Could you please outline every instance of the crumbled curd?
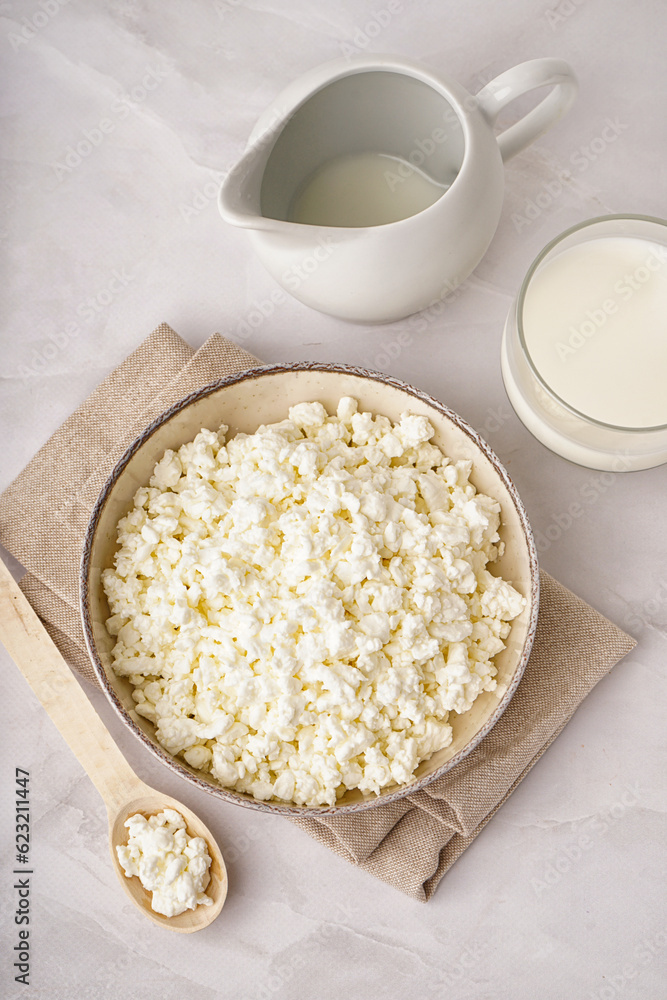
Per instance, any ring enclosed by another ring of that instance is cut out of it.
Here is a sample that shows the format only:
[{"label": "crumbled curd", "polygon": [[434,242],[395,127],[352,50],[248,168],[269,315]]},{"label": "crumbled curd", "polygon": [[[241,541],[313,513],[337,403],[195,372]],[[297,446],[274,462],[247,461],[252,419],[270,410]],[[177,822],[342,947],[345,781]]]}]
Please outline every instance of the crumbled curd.
[{"label": "crumbled curd", "polygon": [[116,846],[119,861],[127,877],[138,876],[144,888],[152,892],[151,906],[154,911],[169,917],[178,915],[201,904],[211,906],[214,900],[204,892],[210,881],[209,869],[211,862],[204,839],[199,837],[188,837],[185,821],[179,812],[167,808],[163,812],[147,817],[137,812],[124,823],[129,832],[128,844]]},{"label": "crumbled curd", "polygon": [[193,441],[162,456],[147,487],[137,490],[133,509],[119,522],[116,564],[102,576],[112,614],[106,625],[116,640],[113,656],[115,673],[130,679],[137,712],[155,724],[157,738],[165,749],[215,777],[223,785],[263,800],[274,799],[309,805],[332,805],[347,788],[376,793],[389,784],[408,782],[419,762],[452,741],[449,712],[465,713],[480,693],[496,688],[494,659],[526,601],[513,587],[486,570],[499,553],[500,503],[478,492],[469,481],[471,462],[450,460],[431,442],[433,427],[425,416],[405,412],[398,422],[357,410],[356,400],[345,397],[332,417],[318,401],[293,405],[286,420],[225,440],[227,429],[201,431]]}]

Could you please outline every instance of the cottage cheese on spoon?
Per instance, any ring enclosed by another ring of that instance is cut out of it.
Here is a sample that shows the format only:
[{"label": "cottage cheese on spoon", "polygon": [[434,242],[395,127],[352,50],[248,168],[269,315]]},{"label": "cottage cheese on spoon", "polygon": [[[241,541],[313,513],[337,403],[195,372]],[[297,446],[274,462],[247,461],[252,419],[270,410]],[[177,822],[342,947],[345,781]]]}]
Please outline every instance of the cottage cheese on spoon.
[{"label": "cottage cheese on spoon", "polygon": [[129,844],[115,847],[119,861],[127,877],[138,876],[144,888],[152,892],[152,910],[171,918],[201,904],[212,905],[213,900],[204,892],[210,881],[209,870],[211,860],[203,838],[188,836],[185,821],[178,811],[166,809],[160,813],[147,818],[141,814],[132,815],[124,824],[129,830]]}]

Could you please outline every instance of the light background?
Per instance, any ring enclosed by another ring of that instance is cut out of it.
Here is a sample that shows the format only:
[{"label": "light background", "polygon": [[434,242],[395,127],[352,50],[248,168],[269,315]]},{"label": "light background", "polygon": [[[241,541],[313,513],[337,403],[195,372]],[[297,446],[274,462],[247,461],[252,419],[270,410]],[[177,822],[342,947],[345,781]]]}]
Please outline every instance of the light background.
[{"label": "light background", "polygon": [[[230,894],[222,915],[208,932],[190,937],[170,935],[150,925],[126,902],[108,862],[104,805],[5,653],[0,649],[2,928],[0,989],[7,998],[250,998],[454,996],[460,998],[660,998],[666,996],[667,920],[664,907],[666,638],[667,618],[666,468],[609,477],[570,465],[534,441],[509,408],[498,368],[503,320],[523,274],[539,249],[558,232],[585,218],[614,211],[666,215],[666,8],[662,0],[610,4],[601,0],[371,3],[250,0],[205,1],[0,2],[3,138],[0,180],[4,204],[0,417],[3,488],[74,408],[160,321],[167,321],[196,348],[216,329],[267,361],[311,359],[347,362],[388,371],[437,395],[483,432],[513,476],[541,542],[541,565],[640,640],[637,648],[594,691],[550,750],[448,875],[431,902],[422,906],[333,856],[287,822],[215,802],[164,769],[124,730],[98,691],[87,691],[139,776],[187,802],[216,833],[229,861]],[[398,53],[451,75],[474,92],[503,70],[526,59],[550,54],[570,61],[580,80],[580,99],[566,119],[507,166],[504,214],[491,248],[466,286],[438,316],[374,328],[350,326],[287,299],[253,329],[245,325],[276,287],[252,254],[244,234],[222,224],[213,199],[219,180],[240,155],[256,118],[285,84],[324,60],[360,51]],[[31,769],[33,850],[32,987],[14,984],[12,974],[13,767]],[[113,126],[70,171],[55,166],[105,119]],[[566,528],[568,506],[579,500],[584,512]],[[114,274],[124,275],[120,290],[107,294]]]}]

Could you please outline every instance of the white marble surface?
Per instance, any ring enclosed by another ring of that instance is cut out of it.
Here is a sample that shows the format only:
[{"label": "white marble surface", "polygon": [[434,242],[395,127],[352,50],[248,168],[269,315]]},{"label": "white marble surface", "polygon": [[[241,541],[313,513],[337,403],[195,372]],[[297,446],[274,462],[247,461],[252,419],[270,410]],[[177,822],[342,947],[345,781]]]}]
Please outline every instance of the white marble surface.
[{"label": "white marble surface", "polygon": [[[0,426],[4,443],[0,485],[6,485],[75,406],[159,321],[166,320],[196,347],[214,330],[242,339],[243,321],[275,288],[240,233],[223,226],[212,198],[218,179],[239,155],[255,119],[275,93],[301,72],[350,48],[400,53],[452,74],[474,91],[503,69],[528,58],[549,54],[570,60],[581,80],[581,96],[568,118],[508,165],[505,210],[492,248],[466,286],[437,318],[370,329],[350,326],[286,300],[244,340],[264,360],[335,360],[385,369],[437,395],[484,431],[515,479],[537,533],[559,535],[541,551],[543,566],[638,638],[638,647],[589,697],[569,726],[424,906],[334,858],[288,822],[217,803],[162,768],[121,726],[98,691],[87,691],[139,775],[197,808],[228,854],[230,877],[229,903],[212,929],[193,937],[172,936],[150,925],[125,901],[108,861],[103,803],[2,649],[1,889],[0,991],[7,997],[233,998],[448,995],[464,998],[665,997],[667,946],[664,890],[667,579],[665,528],[667,468],[607,478],[568,464],[535,442],[508,408],[497,359],[502,322],[521,276],[542,245],[572,223],[605,212],[665,213],[665,11],[663,0],[610,4],[600,0],[393,3],[374,3],[241,0],[159,3],[155,0],[1,2],[3,88],[2,188],[4,198]],[[31,770],[33,862],[31,986],[13,982],[13,767]],[[80,163],[57,171],[71,147],[99,128],[100,141]],[[581,500],[585,513],[560,533],[556,527],[572,500]]]}]

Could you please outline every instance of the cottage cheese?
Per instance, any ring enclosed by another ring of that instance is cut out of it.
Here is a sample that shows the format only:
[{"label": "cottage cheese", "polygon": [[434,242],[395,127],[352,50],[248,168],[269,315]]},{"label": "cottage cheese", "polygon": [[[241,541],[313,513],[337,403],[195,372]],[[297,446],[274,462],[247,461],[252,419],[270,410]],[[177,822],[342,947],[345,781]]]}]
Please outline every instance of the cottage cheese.
[{"label": "cottage cheese", "polygon": [[152,910],[171,918],[199,905],[212,905],[213,900],[204,892],[210,881],[209,870],[211,860],[204,840],[199,837],[188,837],[185,821],[178,811],[167,809],[147,818],[141,814],[132,815],[124,824],[129,830],[129,840],[127,846],[116,846],[119,861],[127,877],[138,876],[145,889],[152,892]]},{"label": "cottage cheese", "polygon": [[318,401],[293,405],[286,420],[226,439],[227,427],[201,431],[194,440],[159,460],[149,486],[138,490],[132,511],[119,522],[115,568],[104,571],[103,582],[112,613],[106,625],[116,640],[113,656],[115,673],[130,679],[137,712],[155,724],[157,738],[165,749],[215,777],[223,785],[262,800],[275,799],[307,805],[331,805],[349,788],[376,793],[389,784],[408,782],[419,762],[452,741],[449,712],[465,713],[481,692],[496,688],[494,660],[526,600],[507,583],[489,573],[486,566],[499,555],[499,502],[477,492],[469,480],[471,462],[449,460],[431,441],[434,431],[426,416],[404,413],[398,423],[358,410],[356,400],[345,397],[331,416]]}]

